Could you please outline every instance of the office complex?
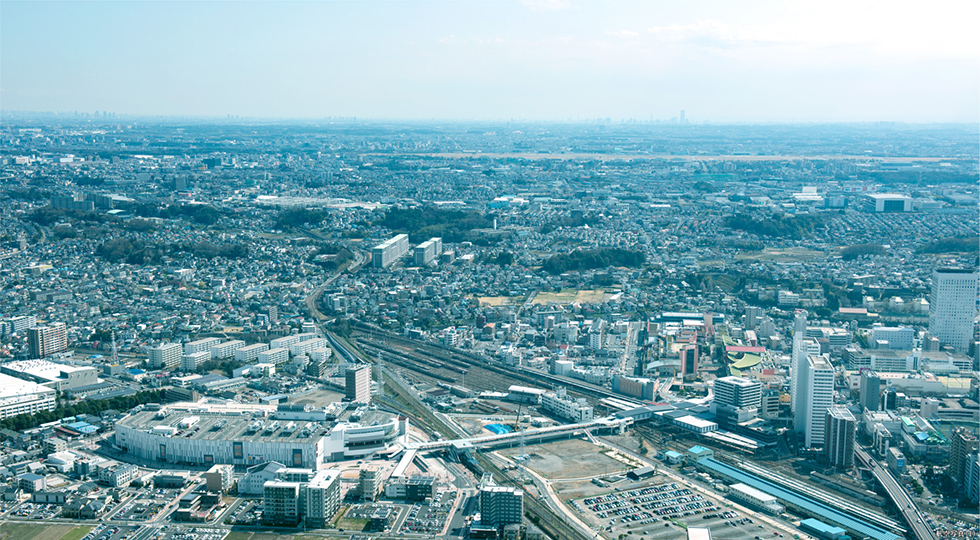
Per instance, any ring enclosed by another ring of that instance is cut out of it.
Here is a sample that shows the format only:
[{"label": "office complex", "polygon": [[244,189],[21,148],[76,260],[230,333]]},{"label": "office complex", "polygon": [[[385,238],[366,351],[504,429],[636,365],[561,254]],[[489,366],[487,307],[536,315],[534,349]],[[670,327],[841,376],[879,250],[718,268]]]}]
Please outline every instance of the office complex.
[{"label": "office complex", "polygon": [[729,376],[715,380],[713,388],[714,398],[712,404],[712,409],[720,425],[731,427],[738,423],[747,421],[758,416],[761,407],[762,395],[761,382],[737,376]]},{"label": "office complex", "polygon": [[479,499],[479,505],[481,516],[481,525],[497,528],[511,524],[518,524],[522,522],[524,492],[511,487],[493,486],[485,486],[480,490]]},{"label": "office complex", "polygon": [[825,455],[829,463],[836,467],[843,468],[854,467],[854,448],[856,424],[856,420],[852,413],[844,406],[835,406],[828,408],[825,419]]},{"label": "office complex", "polygon": [[369,365],[359,365],[357,366],[347,366],[345,373],[345,399],[352,402],[359,403],[370,403],[371,397],[371,370]]},{"label": "office complex", "polygon": [[810,355],[799,380],[797,390],[805,397],[802,409],[803,430],[805,434],[805,448],[821,447],[825,444],[826,412],[833,404],[834,383],[835,373],[833,368],[829,361],[822,356]]},{"label": "office complex", "polygon": [[180,366],[183,349],[179,343],[167,343],[154,347],[148,348],[148,364],[151,369],[174,369]]},{"label": "office complex", "polygon": [[872,330],[872,334],[870,342],[871,348],[878,349],[909,350],[913,349],[913,340],[915,336],[915,332],[914,328],[905,326],[899,327],[887,327],[879,325],[875,325]]},{"label": "office complex", "polygon": [[66,351],[67,349],[67,333],[65,323],[53,323],[48,325],[28,329],[28,341],[30,358],[37,359],[45,358],[53,354]]},{"label": "office complex", "polygon": [[375,268],[385,268],[403,256],[408,252],[409,246],[408,236],[405,234],[399,234],[372,249],[372,266]]},{"label": "office complex", "polygon": [[930,299],[929,333],[939,339],[940,343],[952,346],[956,352],[967,353],[974,333],[974,319],[976,315],[976,306],[978,287],[978,275],[975,271],[959,268],[938,268],[932,273],[932,287]]},{"label": "office complex", "polygon": [[563,387],[558,387],[555,392],[549,392],[542,395],[541,402],[541,408],[563,419],[576,423],[587,422],[593,420],[594,414],[594,408],[588,405],[585,399],[576,399],[570,398],[567,394],[567,390]]}]

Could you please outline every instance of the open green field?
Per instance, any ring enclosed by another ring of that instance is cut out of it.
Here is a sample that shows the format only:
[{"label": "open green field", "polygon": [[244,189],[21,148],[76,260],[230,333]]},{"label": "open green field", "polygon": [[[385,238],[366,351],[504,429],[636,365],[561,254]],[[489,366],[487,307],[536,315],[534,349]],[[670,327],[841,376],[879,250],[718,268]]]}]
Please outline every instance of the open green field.
[{"label": "open green field", "polygon": [[793,248],[781,249],[767,248],[760,252],[756,251],[739,253],[736,258],[742,260],[750,260],[776,262],[799,262],[815,260],[826,256],[822,251],[811,250],[800,248]]},{"label": "open green field", "polygon": [[610,294],[605,291],[599,290],[589,290],[567,289],[557,293],[551,292],[541,292],[536,295],[533,302],[535,304],[539,304],[558,303],[563,304],[576,302],[581,303],[599,302],[603,300],[606,294]]},{"label": "open green field", "polygon": [[58,525],[31,524],[27,523],[7,523],[0,524],[0,540],[80,540],[93,528],[90,526]]}]

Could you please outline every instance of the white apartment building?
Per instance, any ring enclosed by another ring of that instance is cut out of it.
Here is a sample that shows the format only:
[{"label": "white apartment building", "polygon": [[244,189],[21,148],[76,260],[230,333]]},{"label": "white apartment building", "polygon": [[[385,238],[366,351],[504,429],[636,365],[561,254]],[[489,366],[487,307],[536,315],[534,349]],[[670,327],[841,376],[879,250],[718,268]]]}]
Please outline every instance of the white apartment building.
[{"label": "white apartment building", "polygon": [[289,361],[289,353],[288,349],[280,347],[258,353],[258,362],[263,363],[277,365]]},{"label": "white apartment building", "polygon": [[210,338],[206,338],[190,342],[184,344],[183,349],[183,354],[191,354],[199,352],[206,352],[210,355],[212,347],[220,343],[220,339],[212,337]]},{"label": "white apartment building", "polygon": [[182,348],[179,343],[166,343],[158,346],[148,348],[148,362],[150,369],[174,369],[181,365]]},{"label": "white apartment building", "polygon": [[257,360],[259,353],[269,350],[269,344],[259,343],[240,348],[240,349],[235,350],[234,356],[236,361],[243,362],[253,362]]}]

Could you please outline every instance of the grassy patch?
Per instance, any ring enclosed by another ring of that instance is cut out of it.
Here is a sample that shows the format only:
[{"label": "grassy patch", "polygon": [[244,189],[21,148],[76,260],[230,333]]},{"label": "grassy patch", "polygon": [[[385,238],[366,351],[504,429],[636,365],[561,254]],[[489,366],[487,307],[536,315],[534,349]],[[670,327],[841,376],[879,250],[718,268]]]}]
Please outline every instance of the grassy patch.
[{"label": "grassy patch", "polygon": [[86,535],[93,528],[88,526],[56,525],[51,525],[20,523],[8,523],[0,524],[0,540],[63,540],[78,540]]},{"label": "grassy patch", "polygon": [[363,519],[343,518],[338,525],[338,529],[348,532],[363,532],[369,525],[371,520]]},{"label": "grassy patch", "polygon": [[232,531],[226,536],[224,540],[249,540],[253,533],[249,532],[239,531]]},{"label": "grassy patch", "polygon": [[814,260],[825,256],[824,252],[797,248],[777,249],[767,248],[761,252],[744,252],[736,255],[736,259],[743,260],[751,260],[777,262],[800,262]]},{"label": "grassy patch", "polygon": [[602,301],[606,292],[601,290],[589,290],[565,289],[558,293],[552,292],[540,292],[535,296],[533,304],[542,304],[555,303],[564,304],[576,302],[581,303],[589,303]]},{"label": "grassy patch", "polygon": [[61,537],[60,540],[79,540],[89,533],[93,527],[81,526],[80,527],[76,527]]}]

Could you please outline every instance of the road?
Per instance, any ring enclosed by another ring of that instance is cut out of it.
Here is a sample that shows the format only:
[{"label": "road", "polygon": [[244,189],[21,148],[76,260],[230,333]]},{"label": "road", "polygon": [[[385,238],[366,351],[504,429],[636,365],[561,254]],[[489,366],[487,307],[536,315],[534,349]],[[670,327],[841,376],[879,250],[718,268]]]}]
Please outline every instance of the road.
[{"label": "road", "polygon": [[890,471],[875,460],[865,451],[860,449],[855,449],[855,455],[861,463],[869,467],[876,480],[884,487],[887,495],[893,502],[902,514],[915,536],[919,540],[936,540],[936,534],[924,519],[918,507],[909,494],[895,478]]}]

